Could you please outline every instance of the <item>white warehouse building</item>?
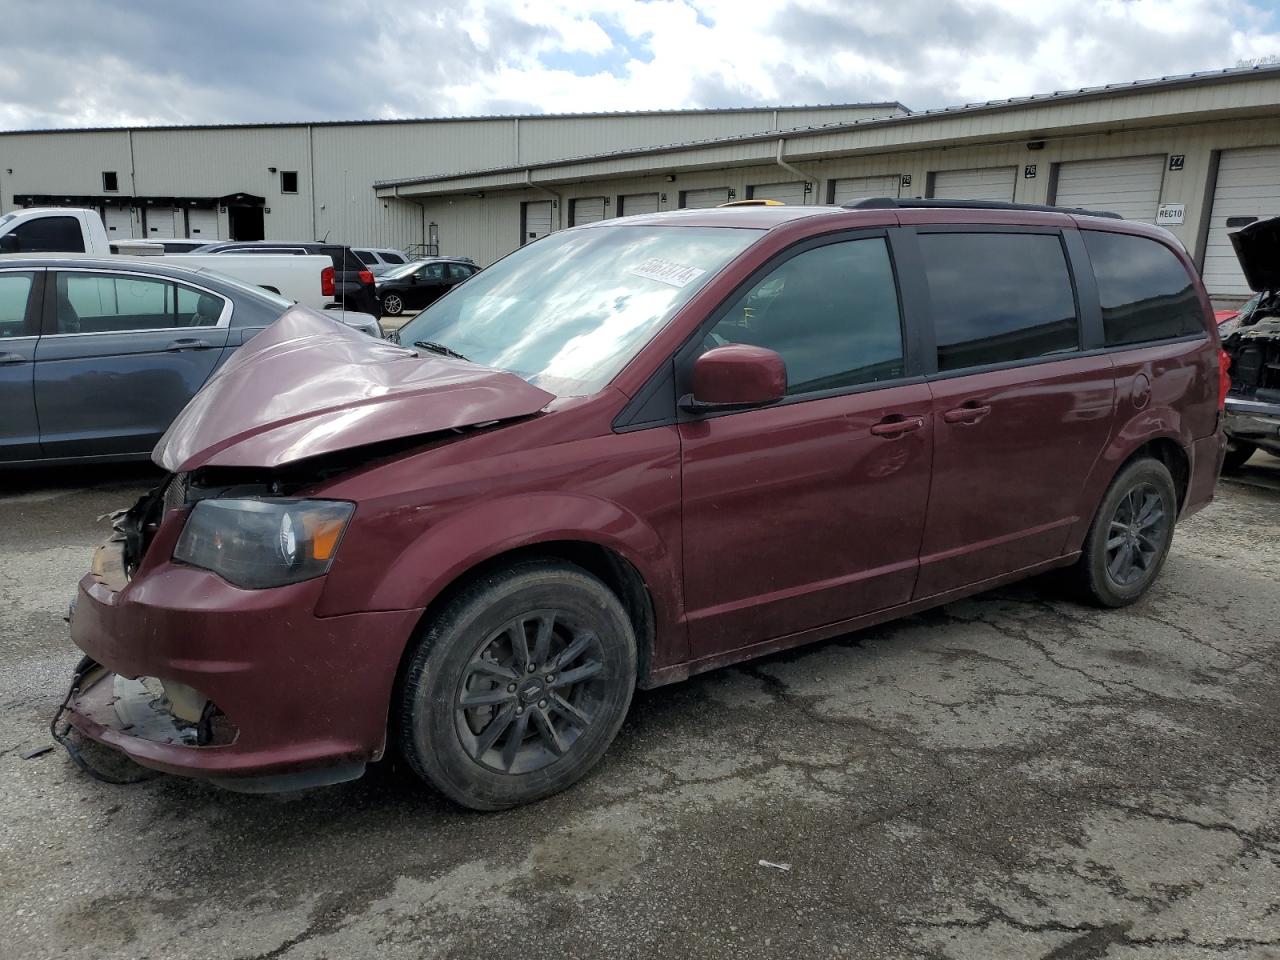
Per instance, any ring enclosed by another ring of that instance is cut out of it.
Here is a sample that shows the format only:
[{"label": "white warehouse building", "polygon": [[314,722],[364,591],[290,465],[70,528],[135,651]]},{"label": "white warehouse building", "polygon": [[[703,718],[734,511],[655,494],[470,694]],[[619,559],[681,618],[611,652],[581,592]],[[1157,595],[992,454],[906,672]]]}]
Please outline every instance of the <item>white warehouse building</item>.
[{"label": "white warehouse building", "polygon": [[151,128],[0,133],[0,212],[27,205],[84,205],[100,208],[112,236],[312,239],[469,256],[485,264],[550,231],[608,217],[757,198],[828,204],[863,196],[983,199],[1104,209],[1168,227],[1190,250],[1214,295],[1226,298],[1249,295],[1227,235],[1255,219],[1280,215],[1280,66],[1264,66],[1141,81],[919,112],[892,102],[832,106],[239,126]]}]

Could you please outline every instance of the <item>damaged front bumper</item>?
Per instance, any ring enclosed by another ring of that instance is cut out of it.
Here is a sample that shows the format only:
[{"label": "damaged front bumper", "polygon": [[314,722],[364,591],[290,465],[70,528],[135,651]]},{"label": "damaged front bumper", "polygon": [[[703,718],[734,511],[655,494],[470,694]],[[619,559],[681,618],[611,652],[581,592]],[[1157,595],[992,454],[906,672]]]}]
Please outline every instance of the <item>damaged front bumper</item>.
[{"label": "damaged front bumper", "polygon": [[314,615],[324,578],[267,590],[242,590],[208,572],[169,561],[183,515],[177,510],[165,518],[134,577],[121,583],[114,551],[124,549],[117,539],[102,545],[91,573],[82,578],[70,618],[72,640],[87,655],[61,717],[84,736],[121,752],[143,766],[168,773],[208,779],[226,788],[255,792],[293,789],[353,779],[384,752],[392,685],[400,657],[422,611],[383,611],[322,618]]}]

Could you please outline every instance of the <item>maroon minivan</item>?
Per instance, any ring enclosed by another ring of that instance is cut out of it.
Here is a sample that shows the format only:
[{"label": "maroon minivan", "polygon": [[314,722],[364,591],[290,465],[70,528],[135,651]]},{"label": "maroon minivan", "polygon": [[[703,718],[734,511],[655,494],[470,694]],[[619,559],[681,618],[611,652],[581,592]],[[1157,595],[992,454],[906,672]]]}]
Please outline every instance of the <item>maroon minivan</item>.
[{"label": "maroon minivan", "polygon": [[1225,445],[1219,423],[1225,377],[1210,303],[1183,248],[1167,231],[1098,214],[975,202],[871,200],[836,207],[744,207],[627,217],[551,234],[481,272],[405,325],[398,345],[375,341],[298,307],[237,352],[182,413],[153,453],[169,478],[120,517],[79,586],[70,633],[84,653],[63,713],[72,726],[149,767],[255,792],[350,780],[392,748],[444,794],[467,806],[492,810],[542,798],[582,778],[617,734],[636,686],[652,687],[762,654],[837,635],[1062,566],[1091,600],[1113,608],[1139,599],[1160,572],[1177,520],[1209,503]]}]

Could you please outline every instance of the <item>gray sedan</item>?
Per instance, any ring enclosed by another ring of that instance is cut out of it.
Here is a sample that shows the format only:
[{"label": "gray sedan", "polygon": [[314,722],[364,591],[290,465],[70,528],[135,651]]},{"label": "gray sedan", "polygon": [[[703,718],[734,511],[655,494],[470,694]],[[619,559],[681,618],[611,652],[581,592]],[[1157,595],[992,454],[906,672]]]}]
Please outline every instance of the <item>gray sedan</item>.
[{"label": "gray sedan", "polygon": [[0,468],[26,464],[67,462],[82,463],[146,458],[170,422],[233,351],[292,306],[291,301],[208,270],[173,266],[155,258],[60,256],[0,256],[0,464]]}]

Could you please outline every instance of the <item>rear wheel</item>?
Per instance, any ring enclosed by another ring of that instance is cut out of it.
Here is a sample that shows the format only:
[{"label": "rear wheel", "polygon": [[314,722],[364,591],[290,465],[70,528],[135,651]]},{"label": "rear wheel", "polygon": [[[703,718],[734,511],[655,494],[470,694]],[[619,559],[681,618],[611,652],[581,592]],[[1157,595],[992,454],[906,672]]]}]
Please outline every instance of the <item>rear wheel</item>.
[{"label": "rear wheel", "polygon": [[1255,445],[1247,441],[1229,437],[1222,467],[1223,472],[1234,472],[1242,468],[1257,450]]},{"label": "rear wheel", "polygon": [[526,563],[479,580],[456,597],[425,630],[408,666],[400,702],[401,748],[413,770],[456,802],[475,809],[496,810],[534,801],[564,789],[585,775],[610,745],[627,712],[636,680],[636,646],[633,628],[616,596],[597,578],[565,562]]},{"label": "rear wheel", "polygon": [[381,310],[384,315],[399,316],[403,311],[404,306],[402,300],[397,294],[391,293],[384,296],[381,302]]},{"label": "rear wheel", "polygon": [[1100,605],[1111,607],[1125,606],[1138,600],[1155,580],[1167,557],[1172,540],[1177,510],[1177,495],[1171,474],[1162,462],[1143,458],[1130,464],[1116,477],[1099,507],[1085,542],[1082,556],[1076,569],[1077,583],[1086,598]]}]

